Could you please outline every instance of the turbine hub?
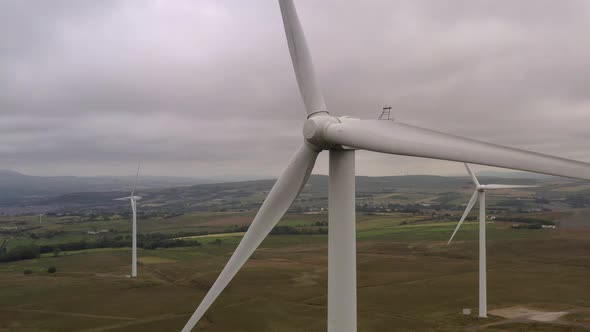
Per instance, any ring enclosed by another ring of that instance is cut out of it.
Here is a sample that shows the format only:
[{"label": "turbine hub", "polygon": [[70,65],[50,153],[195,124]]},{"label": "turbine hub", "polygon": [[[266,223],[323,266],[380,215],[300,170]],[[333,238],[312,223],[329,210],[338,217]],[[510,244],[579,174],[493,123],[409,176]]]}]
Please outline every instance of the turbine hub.
[{"label": "turbine hub", "polygon": [[323,137],[326,128],[331,124],[341,122],[336,118],[329,115],[321,115],[319,114],[308,119],[304,122],[303,131],[303,135],[306,141],[315,146],[323,150],[329,149],[334,145],[325,141]]}]

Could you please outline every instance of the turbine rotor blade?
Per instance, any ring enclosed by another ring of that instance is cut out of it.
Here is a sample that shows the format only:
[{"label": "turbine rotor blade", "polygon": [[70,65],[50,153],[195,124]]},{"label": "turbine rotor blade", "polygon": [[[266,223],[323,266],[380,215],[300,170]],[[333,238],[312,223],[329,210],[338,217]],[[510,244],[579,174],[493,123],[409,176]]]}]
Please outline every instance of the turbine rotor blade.
[{"label": "turbine rotor blade", "polygon": [[474,173],[471,169],[467,163],[464,163],[466,169],[470,176],[471,176],[472,180],[476,186],[480,186],[480,184],[477,178]]},{"label": "turbine rotor blade", "polygon": [[324,139],[331,144],[360,149],[391,154],[421,157],[486,165],[553,175],[586,180],[590,180],[590,164],[586,163],[484,142],[425,129],[397,122],[378,120],[362,120],[346,118],[339,118],[340,123],[330,124],[322,133]]},{"label": "turbine rotor blade", "polygon": [[461,218],[454,231],[447,244],[448,245],[451,243],[454,237],[462,224],[468,215],[475,204],[478,198],[479,192],[475,190]]},{"label": "turbine rotor blade", "polygon": [[490,184],[481,186],[481,187],[486,190],[501,189],[512,189],[527,188],[531,188],[540,187],[536,185],[511,185],[493,184]]},{"label": "turbine rotor blade", "polygon": [[121,197],[123,198],[118,198],[112,200],[128,200],[132,198],[128,197]]},{"label": "turbine rotor blade", "polygon": [[305,142],[296,153],[285,170],[275,183],[240,243],[217,279],[181,332],[190,332],[214,301],[256,249],[287,211],[305,184],[312,170],[319,152]]},{"label": "turbine rotor blade", "polygon": [[308,116],[320,112],[327,112],[327,108],[316,78],[311,57],[299,19],[294,5],[292,0],[279,0],[279,3],[291,58],[300,92],[303,99]]},{"label": "turbine rotor blade", "polygon": [[140,163],[138,163],[138,166],[135,180],[133,188],[131,192],[131,193],[130,197],[134,196],[134,192],[136,188],[136,186],[138,182],[138,177],[140,169]]}]

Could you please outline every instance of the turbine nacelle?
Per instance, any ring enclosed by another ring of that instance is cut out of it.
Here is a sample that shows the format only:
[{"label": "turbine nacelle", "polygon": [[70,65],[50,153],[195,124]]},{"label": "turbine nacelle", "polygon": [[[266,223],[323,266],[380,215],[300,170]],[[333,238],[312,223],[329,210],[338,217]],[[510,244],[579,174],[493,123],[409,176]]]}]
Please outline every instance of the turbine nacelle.
[{"label": "turbine nacelle", "polygon": [[359,119],[346,116],[338,117],[332,116],[325,112],[311,117],[310,117],[304,122],[303,131],[303,135],[306,141],[318,149],[318,151],[334,149],[355,149],[355,148],[342,145],[336,141],[330,140],[327,136],[328,128],[337,132],[340,131],[339,126],[346,123],[364,121]]},{"label": "turbine nacelle", "polygon": [[303,129],[303,135],[306,141],[309,143],[319,151],[323,150],[327,150],[335,146],[333,144],[325,140],[325,132],[327,128],[331,125],[335,124],[340,123],[339,119],[335,117],[330,115],[326,112],[322,112],[320,113],[314,113],[304,122]]}]

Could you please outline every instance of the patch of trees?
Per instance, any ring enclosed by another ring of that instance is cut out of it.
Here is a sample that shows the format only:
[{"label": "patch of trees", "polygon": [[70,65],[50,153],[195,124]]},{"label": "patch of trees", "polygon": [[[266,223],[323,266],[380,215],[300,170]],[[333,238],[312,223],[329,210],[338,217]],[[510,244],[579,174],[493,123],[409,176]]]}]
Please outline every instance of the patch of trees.
[{"label": "patch of trees", "polygon": [[[194,240],[172,239],[168,239],[166,240],[161,240],[149,242],[145,242],[140,248],[149,249],[168,248],[179,247],[194,247],[202,245],[200,242]],[[138,245],[139,247],[139,242]]]},{"label": "patch of trees", "polygon": [[[271,230],[270,235],[305,235],[324,234],[328,234],[328,228],[326,227],[316,227],[321,225],[325,225],[327,226],[327,222],[319,222],[319,221],[313,224],[317,226],[276,226]],[[248,226],[243,226],[239,227],[234,227],[231,232],[244,232],[248,230]]]},{"label": "patch of trees", "polygon": [[431,221],[434,219],[424,218],[426,219],[410,220],[405,220],[399,223],[400,226],[412,224],[423,222]]},{"label": "patch of trees", "polygon": [[40,247],[35,245],[27,245],[25,246],[18,246],[12,249],[6,253],[0,254],[0,262],[9,262],[22,260],[40,258]]},{"label": "patch of trees", "polygon": [[523,200],[512,199],[508,200],[501,200],[494,205],[499,206],[518,207],[522,207],[526,206],[526,202]]},{"label": "patch of trees", "polygon": [[183,213],[177,212],[173,212],[169,213],[165,213],[160,216],[164,219],[168,219],[181,216],[183,215]]},{"label": "patch of trees", "polygon": [[575,195],[571,195],[566,198],[566,202],[571,206],[575,208],[581,208],[590,206],[590,198],[586,195],[581,195],[577,194]]},{"label": "patch of trees", "polygon": [[530,224],[521,224],[513,225],[512,228],[515,229],[542,229],[542,227],[543,225],[539,223],[532,223]]},{"label": "patch of trees", "polygon": [[13,235],[29,231],[43,227],[41,226],[32,226],[30,227],[22,228],[6,229],[0,230],[0,234],[7,235]]},{"label": "patch of trees", "polygon": [[146,249],[168,248],[177,247],[193,247],[202,245],[198,241],[192,240],[187,240],[179,239],[179,237],[182,237],[182,233],[178,233],[174,234],[171,239],[170,234],[158,233],[150,233],[146,234],[139,234],[137,240],[138,238],[138,247]]},{"label": "patch of trees", "polygon": [[535,203],[540,204],[550,204],[550,202],[547,198],[543,197],[534,197]]},{"label": "patch of trees", "polygon": [[[40,248],[41,253],[52,253],[64,251],[72,251],[92,249],[103,248],[115,248],[130,247],[132,243],[131,237],[118,235],[114,237],[102,237],[95,241],[82,241],[70,242],[48,245],[41,245]],[[137,247],[150,250],[153,249],[179,247],[193,247],[202,245],[198,241],[192,240],[187,240],[171,238],[170,234],[154,233],[148,234],[138,234],[137,241]]]},{"label": "patch of trees", "polygon": [[63,230],[51,230],[49,231],[37,233],[32,233],[29,235],[32,239],[47,238],[51,238],[62,235],[65,233]]},{"label": "patch of trees", "polygon": [[453,222],[456,218],[454,216],[449,213],[438,213],[435,211],[433,211],[430,218],[423,220],[426,221],[444,221],[453,220]]},{"label": "patch of trees", "polygon": [[555,222],[548,220],[538,218],[524,217],[510,217],[496,216],[495,221],[513,222],[525,224],[538,224],[540,229],[543,225],[555,225]]},{"label": "patch of trees", "polygon": [[430,213],[429,211],[436,210],[457,210],[457,206],[453,205],[445,204],[431,204],[426,206],[419,204],[393,204],[395,203],[374,205],[366,203],[361,205],[357,205],[356,208],[357,212],[369,213],[398,212],[406,213],[410,213],[414,215],[424,215]]},{"label": "patch of trees", "polygon": [[[56,222],[60,224],[71,224],[98,221],[106,221],[120,219],[130,219],[132,214],[127,207],[127,204],[126,206],[113,210],[101,210],[101,209],[77,211],[70,211],[57,213],[55,212],[49,212],[45,214],[48,216],[60,217],[64,220]],[[162,209],[160,210],[152,210],[146,211],[144,210],[138,211],[138,218],[145,219],[149,219],[158,218],[167,219],[183,215],[183,213],[167,209]]]},{"label": "patch of trees", "polygon": [[270,233],[272,235],[303,235],[324,234],[328,234],[328,229],[324,227],[303,227],[281,226],[275,226]]}]

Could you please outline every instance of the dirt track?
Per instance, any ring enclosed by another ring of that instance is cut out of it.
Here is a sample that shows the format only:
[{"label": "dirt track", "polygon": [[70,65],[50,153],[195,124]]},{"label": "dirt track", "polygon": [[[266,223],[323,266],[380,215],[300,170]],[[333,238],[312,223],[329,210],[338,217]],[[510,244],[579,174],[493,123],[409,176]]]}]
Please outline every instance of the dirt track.
[{"label": "dirt track", "polygon": [[590,324],[569,321],[561,319],[562,316],[575,312],[575,310],[571,311],[549,312],[536,310],[520,306],[498,309],[488,311],[491,315],[503,317],[507,319],[486,324],[475,326],[467,327],[465,331],[478,331],[489,327],[515,323],[545,323],[549,325],[557,325],[564,326],[581,327],[590,329]]}]

